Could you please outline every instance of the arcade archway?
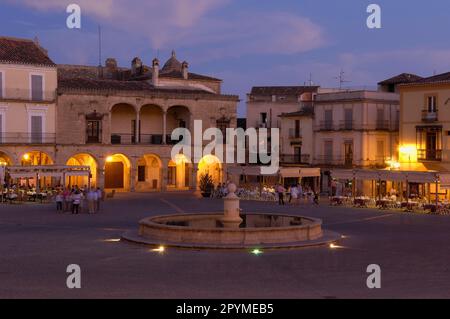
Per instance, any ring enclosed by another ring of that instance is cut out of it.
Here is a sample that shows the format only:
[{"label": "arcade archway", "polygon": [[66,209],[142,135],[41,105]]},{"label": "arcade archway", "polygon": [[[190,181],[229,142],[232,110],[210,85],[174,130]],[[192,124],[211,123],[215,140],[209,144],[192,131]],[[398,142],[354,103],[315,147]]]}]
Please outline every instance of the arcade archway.
[{"label": "arcade archway", "polygon": [[141,192],[157,190],[161,188],[161,167],[162,167],[160,158],[157,156],[152,154],[148,154],[140,158],[137,163],[137,174],[136,191],[143,191]]},{"label": "arcade archway", "polygon": [[89,182],[89,176],[67,176],[65,181],[66,185],[64,186],[74,186],[76,185],[80,187],[88,186],[90,182],[91,187],[97,187],[97,162],[95,158],[89,154],[83,153],[74,155],[67,161],[66,166],[90,166],[91,177]]},{"label": "arcade archway", "polygon": [[105,189],[113,189],[119,191],[130,191],[130,181],[131,163],[129,159],[125,155],[121,154],[115,154],[113,155],[107,156],[106,160],[105,169]]},{"label": "arcade archway", "polygon": [[210,154],[203,157],[200,161],[198,165],[197,180],[197,185],[199,185],[199,181],[201,176],[206,174],[210,175],[213,181],[215,186],[223,182],[223,177],[222,164],[219,159],[215,156]]},{"label": "arcade archway", "polygon": [[10,157],[5,153],[1,151],[0,152],[0,165],[4,165],[4,166],[8,165],[12,165],[12,162]]},{"label": "arcade archway", "polygon": [[178,154],[175,158],[169,161],[167,173],[167,188],[177,190],[184,190],[189,189],[190,181],[190,177],[192,168],[192,164],[188,160],[186,156],[182,154]]}]

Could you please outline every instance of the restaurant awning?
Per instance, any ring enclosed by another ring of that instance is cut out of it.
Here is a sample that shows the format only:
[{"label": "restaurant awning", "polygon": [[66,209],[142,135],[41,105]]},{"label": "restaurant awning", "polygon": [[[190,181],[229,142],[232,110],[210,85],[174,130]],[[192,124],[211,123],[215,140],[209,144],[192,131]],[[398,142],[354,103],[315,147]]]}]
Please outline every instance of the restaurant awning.
[{"label": "restaurant awning", "polygon": [[[398,182],[423,183],[435,183],[438,178],[437,172],[420,172],[402,171],[380,170],[371,170],[357,169],[355,170],[333,170],[331,173],[332,177],[336,179],[345,179],[349,180],[354,178],[358,180],[377,180]],[[450,176],[448,184],[450,188]]]},{"label": "restaurant awning", "polygon": [[[235,175],[256,176],[262,176],[261,171],[261,167],[259,166],[228,166],[227,169],[227,173],[230,174]],[[264,176],[277,176],[278,172],[273,174],[267,175],[269,174],[264,174]]]},{"label": "restaurant awning", "polygon": [[294,178],[313,177],[320,177],[320,168],[304,168],[286,167],[284,168],[280,168],[280,175],[284,178]]},{"label": "restaurant awning", "polygon": [[90,176],[90,166],[62,166],[50,165],[48,166],[6,166],[6,170],[7,170],[11,178],[15,179],[26,178],[47,177],[51,177],[62,178],[63,174],[67,176]]}]

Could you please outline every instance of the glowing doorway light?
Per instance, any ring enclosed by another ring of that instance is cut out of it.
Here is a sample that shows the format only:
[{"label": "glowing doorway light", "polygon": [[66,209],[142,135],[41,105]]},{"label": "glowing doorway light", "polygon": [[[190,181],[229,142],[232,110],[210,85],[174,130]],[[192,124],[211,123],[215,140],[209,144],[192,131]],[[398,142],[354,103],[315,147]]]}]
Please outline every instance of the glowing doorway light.
[{"label": "glowing doorway light", "polygon": [[27,161],[30,160],[30,155],[27,153],[23,155],[23,160]]},{"label": "glowing doorway light", "polygon": [[113,162],[114,159],[113,156],[109,156],[106,158],[106,162],[110,163]]}]

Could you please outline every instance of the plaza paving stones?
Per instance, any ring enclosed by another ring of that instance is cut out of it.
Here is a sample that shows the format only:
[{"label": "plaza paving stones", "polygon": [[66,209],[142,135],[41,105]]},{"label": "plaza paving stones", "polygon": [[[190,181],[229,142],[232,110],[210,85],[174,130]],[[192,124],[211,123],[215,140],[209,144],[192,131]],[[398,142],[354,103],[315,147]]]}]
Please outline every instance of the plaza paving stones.
[{"label": "plaza paving stones", "polygon": [[[240,202],[244,212],[295,214],[321,218],[326,229],[343,234],[346,238],[339,244],[340,248],[316,247],[292,250],[268,250],[257,256],[247,251],[204,251],[167,248],[164,253],[155,252],[147,247],[116,241],[124,232],[136,229],[139,220],[147,216],[180,213],[221,212],[223,205],[221,200],[199,199],[189,193],[120,194],[115,198],[104,203],[100,214],[92,215],[56,214],[53,205],[0,205],[0,298],[384,298],[429,298],[433,297],[450,298],[450,217],[392,213],[378,210],[331,207],[325,204],[318,207],[306,207],[278,206],[274,203],[252,202]],[[66,287],[66,267],[70,264],[80,264],[82,271],[82,288],[71,290]],[[369,290],[366,285],[368,264],[380,264],[382,289]]]}]

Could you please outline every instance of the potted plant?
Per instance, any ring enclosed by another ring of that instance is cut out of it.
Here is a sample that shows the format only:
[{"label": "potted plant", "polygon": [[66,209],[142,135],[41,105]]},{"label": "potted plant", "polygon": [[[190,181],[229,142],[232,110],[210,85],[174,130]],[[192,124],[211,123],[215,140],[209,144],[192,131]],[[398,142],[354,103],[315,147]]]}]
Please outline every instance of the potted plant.
[{"label": "potted plant", "polygon": [[206,197],[210,197],[212,192],[214,188],[214,185],[212,177],[207,173],[201,175],[199,181],[199,187],[201,191],[202,196],[206,198]]}]

